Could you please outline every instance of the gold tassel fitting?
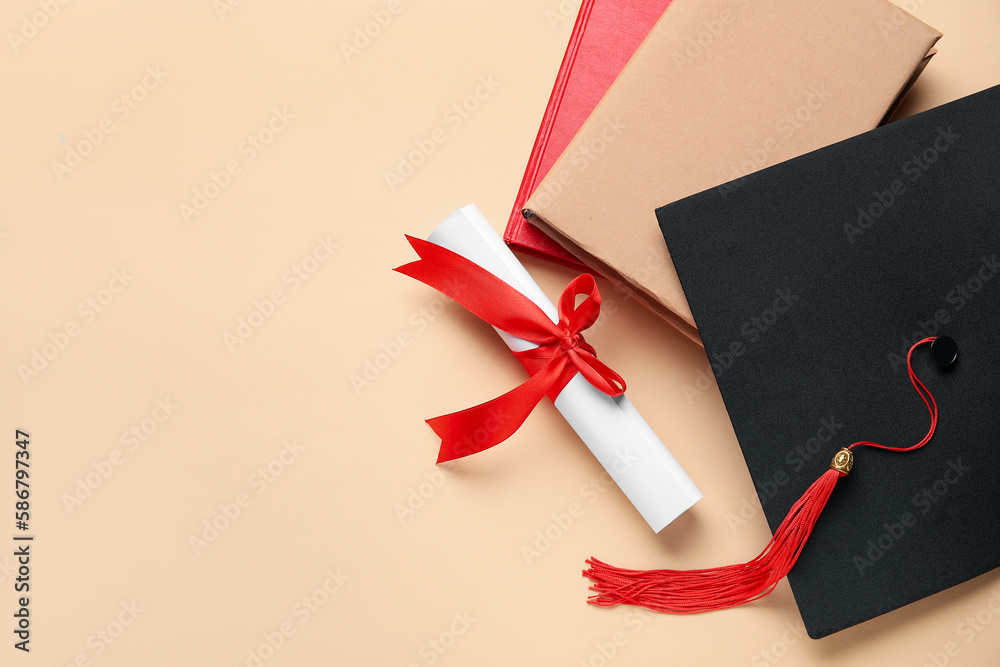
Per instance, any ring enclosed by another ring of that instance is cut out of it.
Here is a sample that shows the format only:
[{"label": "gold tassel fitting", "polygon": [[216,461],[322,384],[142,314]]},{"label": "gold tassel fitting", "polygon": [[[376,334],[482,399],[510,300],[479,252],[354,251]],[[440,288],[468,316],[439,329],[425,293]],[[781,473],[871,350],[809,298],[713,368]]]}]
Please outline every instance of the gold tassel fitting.
[{"label": "gold tassel fitting", "polygon": [[831,468],[846,475],[852,470],[854,461],[852,452],[847,448],[842,448],[834,457],[830,465]]}]

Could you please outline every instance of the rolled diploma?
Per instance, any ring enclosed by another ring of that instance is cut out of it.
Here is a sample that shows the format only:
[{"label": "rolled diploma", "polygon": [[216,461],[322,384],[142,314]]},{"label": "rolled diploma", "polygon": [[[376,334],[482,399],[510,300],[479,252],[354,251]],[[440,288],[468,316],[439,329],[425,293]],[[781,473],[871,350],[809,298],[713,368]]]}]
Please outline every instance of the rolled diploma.
[{"label": "rolled diploma", "polygon": [[[578,372],[554,401],[555,406],[584,442],[654,531],[658,532],[704,496],[624,394],[611,398],[592,385]],[[476,207],[469,205],[453,213],[429,235],[428,241],[446,248],[476,263],[528,297],[556,324],[559,320],[557,310]],[[511,351],[522,351],[538,346],[496,328]]]}]

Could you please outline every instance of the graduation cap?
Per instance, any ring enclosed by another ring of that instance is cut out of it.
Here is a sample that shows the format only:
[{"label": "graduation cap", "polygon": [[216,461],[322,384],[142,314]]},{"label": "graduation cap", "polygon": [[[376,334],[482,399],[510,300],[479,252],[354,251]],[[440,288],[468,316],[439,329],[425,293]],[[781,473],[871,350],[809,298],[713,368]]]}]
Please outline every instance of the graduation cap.
[{"label": "graduation cap", "polygon": [[786,573],[809,636],[822,637],[960,583],[1000,565],[1000,215],[1000,87],[996,87],[794,159],[660,208],[656,215],[696,321],[750,473],[756,485],[774,537],[759,557],[744,564],[691,571],[632,571],[589,560],[595,605],[638,604],[662,611],[688,613],[735,606],[765,596]]}]

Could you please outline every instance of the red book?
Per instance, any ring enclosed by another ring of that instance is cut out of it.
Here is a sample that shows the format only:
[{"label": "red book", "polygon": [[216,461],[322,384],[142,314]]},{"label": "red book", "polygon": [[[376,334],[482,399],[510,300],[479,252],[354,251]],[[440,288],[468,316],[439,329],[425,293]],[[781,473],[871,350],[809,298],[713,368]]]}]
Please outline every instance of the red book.
[{"label": "red book", "polygon": [[669,4],[671,0],[583,0],[579,13],[524,174],[504,236],[508,245],[519,251],[582,270],[590,269],[524,218],[521,212],[524,204],[584,123]]}]

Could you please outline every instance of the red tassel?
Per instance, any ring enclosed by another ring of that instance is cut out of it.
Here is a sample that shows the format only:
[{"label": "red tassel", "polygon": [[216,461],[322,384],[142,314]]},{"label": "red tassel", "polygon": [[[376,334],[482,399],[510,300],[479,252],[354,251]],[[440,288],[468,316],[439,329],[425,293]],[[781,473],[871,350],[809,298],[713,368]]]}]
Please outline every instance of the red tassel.
[{"label": "red tassel", "polygon": [[613,606],[617,604],[633,604],[657,611],[682,614],[730,608],[758,599],[768,594],[792,568],[842,473],[831,468],[814,482],[792,508],[761,554],[749,562],[717,568],[694,570],[627,570],[614,567],[593,558],[586,560],[591,567],[583,573],[595,582],[590,588],[599,594],[590,597],[588,602],[601,606]]},{"label": "red tassel", "polygon": [[593,557],[586,561],[590,568],[582,573],[594,582],[590,589],[597,592],[587,600],[591,604],[608,607],[620,604],[638,605],[655,611],[679,614],[686,614],[730,608],[756,600],[769,594],[793,567],[839,479],[849,473],[853,463],[852,449],[860,445],[903,452],[920,448],[931,439],[937,424],[937,406],[932,395],[914,373],[910,362],[913,352],[918,346],[934,341],[933,337],[923,339],[911,347],[907,359],[910,380],[930,411],[931,425],[927,435],[915,445],[903,448],[890,447],[869,441],[857,442],[837,453],[829,469],[813,483],[793,506],[761,554],[749,562],[716,568],[693,570],[630,570],[613,567]]}]

